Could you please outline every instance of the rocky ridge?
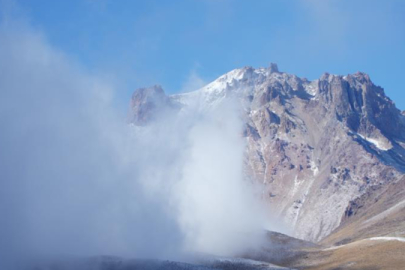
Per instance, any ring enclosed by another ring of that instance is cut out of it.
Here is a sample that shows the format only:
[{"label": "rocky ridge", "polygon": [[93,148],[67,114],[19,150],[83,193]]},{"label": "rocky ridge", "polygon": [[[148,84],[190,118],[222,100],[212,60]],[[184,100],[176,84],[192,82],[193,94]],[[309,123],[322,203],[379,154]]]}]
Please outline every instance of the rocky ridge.
[{"label": "rocky ridge", "polygon": [[348,213],[356,200],[367,201],[363,197],[373,193],[376,187],[400,182],[405,171],[405,116],[385,94],[383,88],[375,85],[367,74],[360,72],[345,76],[341,76],[325,73],[319,79],[312,81],[279,71],[276,64],[271,64],[269,68],[257,68],[247,67],[233,70],[197,91],[174,95],[166,95],[161,87],[157,86],[136,90],[132,96],[129,117],[131,123],[141,127],[159,116],[159,112],[168,110],[181,113],[193,110],[201,111],[210,110],[228,99],[237,100],[242,114],[247,145],[245,163],[246,173],[251,180],[262,184],[262,194],[271,204],[272,211],[293,227],[295,237],[312,241],[320,241],[329,235],[347,220]]}]

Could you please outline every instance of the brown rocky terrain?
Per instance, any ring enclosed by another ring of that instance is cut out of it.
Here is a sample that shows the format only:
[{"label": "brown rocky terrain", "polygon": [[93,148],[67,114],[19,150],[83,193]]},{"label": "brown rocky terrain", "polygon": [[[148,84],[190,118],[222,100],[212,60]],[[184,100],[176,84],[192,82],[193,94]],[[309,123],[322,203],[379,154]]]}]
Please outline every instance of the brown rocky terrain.
[{"label": "brown rocky terrain", "polygon": [[294,259],[286,264],[295,269],[311,269],[315,270],[340,269],[367,270],[387,269],[396,270],[401,269],[405,269],[405,243],[397,240],[359,240],[343,246],[314,250],[306,250],[302,256]]},{"label": "brown rocky terrain", "polygon": [[405,269],[405,238],[399,237],[379,237],[363,238],[360,240],[353,240],[345,244],[335,246],[325,243],[315,245],[307,242],[298,240],[281,234],[270,233],[268,245],[259,252],[246,256],[261,261],[265,261],[288,268],[295,269],[321,270],[344,269],[362,270],[379,269]]}]

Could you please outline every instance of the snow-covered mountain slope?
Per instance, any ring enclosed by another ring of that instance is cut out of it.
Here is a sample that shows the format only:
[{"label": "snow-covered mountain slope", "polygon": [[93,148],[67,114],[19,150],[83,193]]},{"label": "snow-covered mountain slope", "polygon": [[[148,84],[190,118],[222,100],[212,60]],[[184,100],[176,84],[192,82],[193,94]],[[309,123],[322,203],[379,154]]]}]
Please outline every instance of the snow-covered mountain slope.
[{"label": "snow-covered mountain slope", "polygon": [[338,76],[325,73],[319,79],[312,81],[279,71],[274,63],[268,68],[257,68],[247,67],[233,70],[197,91],[174,95],[165,95],[160,86],[136,90],[132,98],[129,119],[135,125],[144,125],[160,115],[156,111],[167,110],[183,113],[211,110],[227,100],[237,100],[244,123],[244,133],[247,143],[245,166],[248,177],[262,184],[262,193],[271,204],[273,209],[285,222],[293,227],[294,237],[314,241],[322,240],[340,225],[350,203],[377,186],[398,182],[405,171],[405,117],[385,94],[382,88],[373,84],[368,75],[360,72],[345,76]]}]

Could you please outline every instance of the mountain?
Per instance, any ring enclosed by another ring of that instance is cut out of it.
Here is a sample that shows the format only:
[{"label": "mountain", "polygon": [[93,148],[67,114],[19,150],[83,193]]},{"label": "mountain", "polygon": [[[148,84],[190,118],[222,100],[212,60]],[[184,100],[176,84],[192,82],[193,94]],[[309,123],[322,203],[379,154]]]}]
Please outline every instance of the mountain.
[{"label": "mountain", "polygon": [[[333,244],[373,236],[388,235],[394,233],[405,235],[404,227],[396,224],[405,224],[403,212],[405,196],[402,191],[405,183],[405,116],[385,94],[383,89],[373,83],[368,75],[360,72],[344,76],[325,73],[319,79],[311,81],[294,75],[279,71],[277,65],[272,64],[267,68],[246,67],[233,70],[197,91],[167,96],[160,86],[137,89],[132,96],[129,119],[133,125],[143,126],[159,117],[159,110],[182,113],[193,110],[207,111],[228,100],[237,100],[244,123],[243,135],[246,139],[245,172],[251,180],[261,183],[262,193],[271,205],[272,211],[293,227],[294,237],[310,241]],[[380,221],[388,219],[395,220],[401,219],[404,223],[394,223],[389,226],[378,225]],[[368,228],[373,228],[371,235]]]}]

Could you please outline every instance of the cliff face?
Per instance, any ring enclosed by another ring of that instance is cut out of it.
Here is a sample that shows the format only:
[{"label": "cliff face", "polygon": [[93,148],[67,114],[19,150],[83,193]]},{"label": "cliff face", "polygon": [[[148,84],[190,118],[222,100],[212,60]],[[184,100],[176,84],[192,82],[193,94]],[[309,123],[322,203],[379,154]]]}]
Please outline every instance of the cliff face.
[{"label": "cliff face", "polygon": [[319,79],[312,81],[279,71],[276,65],[272,64],[269,68],[256,69],[248,67],[231,71],[199,90],[189,93],[167,96],[159,86],[136,90],[132,98],[129,119],[134,125],[145,125],[155,117],[159,117],[157,111],[166,110],[182,112],[188,108],[203,111],[212,109],[228,99],[238,100],[243,118],[247,145],[245,163],[246,174],[249,178],[262,184],[262,194],[271,204],[272,211],[277,213],[282,219],[294,228],[295,236],[303,239],[315,241],[322,240],[341,224],[348,207],[359,197],[371,191],[376,186],[397,182],[405,172],[405,117],[385,94],[382,88],[374,85],[367,74],[360,73],[344,76],[325,74]]}]

